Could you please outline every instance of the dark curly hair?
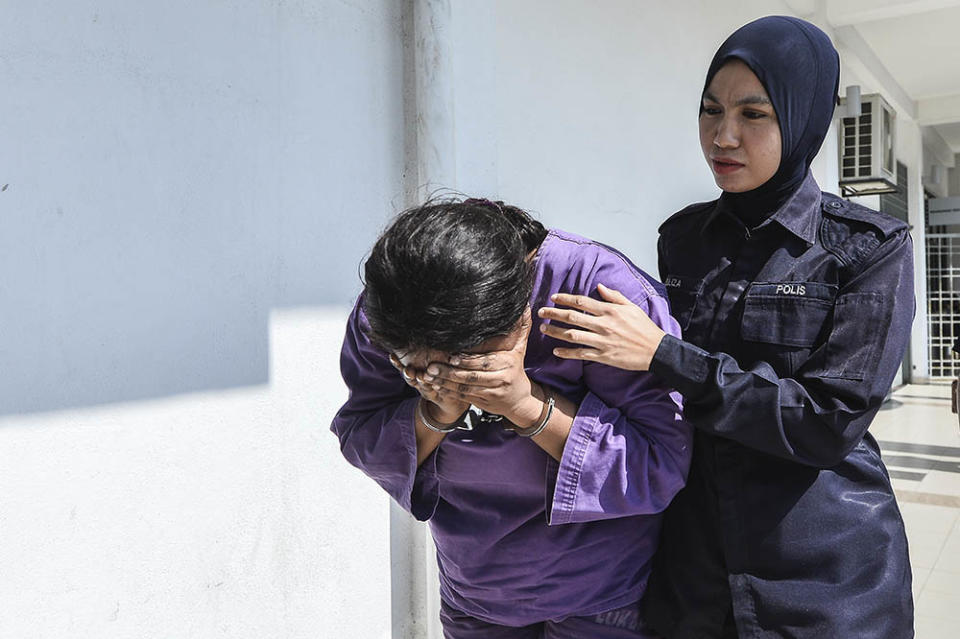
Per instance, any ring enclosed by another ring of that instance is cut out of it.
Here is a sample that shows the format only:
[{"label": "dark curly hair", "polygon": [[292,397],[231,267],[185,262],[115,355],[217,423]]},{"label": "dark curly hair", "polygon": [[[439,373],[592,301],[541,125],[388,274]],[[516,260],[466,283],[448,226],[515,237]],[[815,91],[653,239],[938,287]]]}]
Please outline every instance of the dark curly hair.
[{"label": "dark curly hair", "polygon": [[369,323],[371,340],[388,351],[397,352],[428,348],[450,353],[461,352],[495,336],[509,334],[528,305],[533,283],[533,264],[526,256],[541,244],[547,233],[543,225],[520,208],[483,199],[447,198],[428,202],[400,213],[377,240],[364,266],[364,288],[363,309]]}]

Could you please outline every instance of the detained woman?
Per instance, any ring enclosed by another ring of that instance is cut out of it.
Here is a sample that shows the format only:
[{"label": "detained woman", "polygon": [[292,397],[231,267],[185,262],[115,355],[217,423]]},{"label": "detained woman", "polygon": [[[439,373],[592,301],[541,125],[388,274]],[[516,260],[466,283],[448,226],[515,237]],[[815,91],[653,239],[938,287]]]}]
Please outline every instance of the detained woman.
[{"label": "detained woman", "polygon": [[668,637],[912,637],[911,575],[903,523],[877,443],[867,430],[892,383],[903,356],[914,311],[911,240],[905,223],[820,191],[809,170],[831,123],[838,88],[839,58],[828,37],[814,25],[791,17],[766,17],[740,28],[721,46],[709,67],[698,113],[702,151],[722,193],[718,200],[689,206],[662,224],[658,248],[661,272],[684,339],[663,332],[642,309],[614,289],[599,287],[603,302],[575,294],[554,296],[555,308],[540,309],[544,334],[571,343],[554,350],[561,357],[651,373],[684,395],[686,417],[695,427],[694,457],[688,484],[668,510],[659,554],[646,601],[655,629]]},{"label": "detained woman", "polygon": [[340,368],[351,395],[331,424],[347,460],[372,478],[417,519],[429,521],[440,569],[441,620],[446,638],[628,639],[649,636],[638,603],[644,592],[660,530],[663,511],[683,484],[689,465],[692,430],[680,420],[677,396],[653,374],[558,358],[551,353],[556,342],[539,332],[540,319],[530,313],[560,290],[588,294],[602,281],[614,285],[668,335],[680,334],[668,310],[665,290],[613,249],[562,231],[547,230],[519,208],[477,199],[432,202],[401,214],[377,241],[366,263],[364,289],[348,321]]}]

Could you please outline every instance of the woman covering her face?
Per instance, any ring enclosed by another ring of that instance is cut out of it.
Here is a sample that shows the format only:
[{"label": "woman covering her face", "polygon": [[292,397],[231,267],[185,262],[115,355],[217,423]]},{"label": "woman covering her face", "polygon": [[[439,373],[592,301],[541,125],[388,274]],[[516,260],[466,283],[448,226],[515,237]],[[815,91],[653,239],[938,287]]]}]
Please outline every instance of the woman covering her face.
[{"label": "woman covering her face", "polygon": [[668,310],[665,290],[611,248],[558,230],[547,230],[518,208],[484,200],[450,201],[429,203],[401,214],[377,241],[365,266],[365,288],[349,319],[341,356],[341,370],[351,395],[331,424],[347,460],[372,478],[417,519],[428,521],[438,552],[444,633],[447,638],[561,638],[624,639],[649,637],[639,611],[666,506],[682,486],[689,467],[692,430],[680,420],[678,398],[654,375],[554,357],[555,341],[543,335],[529,308],[542,306],[558,290],[589,294],[603,281],[617,287],[664,331],[680,334]]},{"label": "woman covering her face", "polygon": [[601,291],[606,303],[562,294],[554,299],[559,308],[542,308],[539,315],[568,325],[544,325],[545,333],[580,347],[556,349],[559,356],[650,372],[683,393],[686,419],[695,426],[694,456],[688,484],[667,511],[661,546],[646,602],[654,628],[668,637],[912,637],[911,577],[904,527],[876,441],[867,430],[891,385],[903,356],[914,311],[912,245],[905,223],[821,191],[808,170],[831,124],[839,78],[839,59],[826,34],[798,18],[766,17],[742,27],[719,48],[708,71],[699,114],[701,147],[722,194],[717,201],[691,205],[668,219],[660,228],[659,255],[661,272],[684,339],[662,333],[639,308],[615,293]]}]

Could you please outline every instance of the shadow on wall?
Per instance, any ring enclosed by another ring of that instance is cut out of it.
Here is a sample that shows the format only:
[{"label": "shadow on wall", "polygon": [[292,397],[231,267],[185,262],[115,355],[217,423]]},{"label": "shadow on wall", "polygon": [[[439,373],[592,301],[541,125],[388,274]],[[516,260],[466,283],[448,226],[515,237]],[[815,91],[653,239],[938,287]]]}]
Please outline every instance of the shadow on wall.
[{"label": "shadow on wall", "polygon": [[399,3],[383,0],[356,8],[344,3],[258,3],[242,7],[180,0],[148,6],[82,1],[68,4],[42,0],[8,7],[0,32],[0,69],[6,102],[0,128],[5,150],[0,163],[0,237],[0,416],[266,383],[268,374],[268,315],[273,307],[351,304],[360,287],[357,266],[402,192],[403,138]]}]

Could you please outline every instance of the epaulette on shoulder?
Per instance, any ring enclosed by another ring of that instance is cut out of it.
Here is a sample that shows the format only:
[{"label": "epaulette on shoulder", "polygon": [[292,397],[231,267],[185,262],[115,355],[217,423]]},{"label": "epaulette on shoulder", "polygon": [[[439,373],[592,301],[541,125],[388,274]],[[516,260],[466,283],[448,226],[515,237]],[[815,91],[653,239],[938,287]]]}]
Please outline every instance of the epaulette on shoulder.
[{"label": "epaulette on shoulder", "polygon": [[687,206],[669,217],[659,227],[658,231],[662,233],[664,229],[671,226],[679,220],[688,218],[692,215],[706,211],[713,207],[717,201],[712,201],[695,203]]},{"label": "epaulette on shoulder", "polygon": [[860,264],[867,262],[878,247],[898,232],[908,228],[907,224],[896,218],[848,201],[831,194],[824,193],[822,202],[823,220],[821,228],[821,238],[824,248],[836,255],[851,268],[858,269]]},{"label": "epaulette on shoulder", "polygon": [[823,193],[822,208],[825,215],[846,220],[851,220],[865,224],[878,231],[883,238],[887,238],[898,231],[908,228],[908,224],[902,220],[849,201],[829,193]]}]

